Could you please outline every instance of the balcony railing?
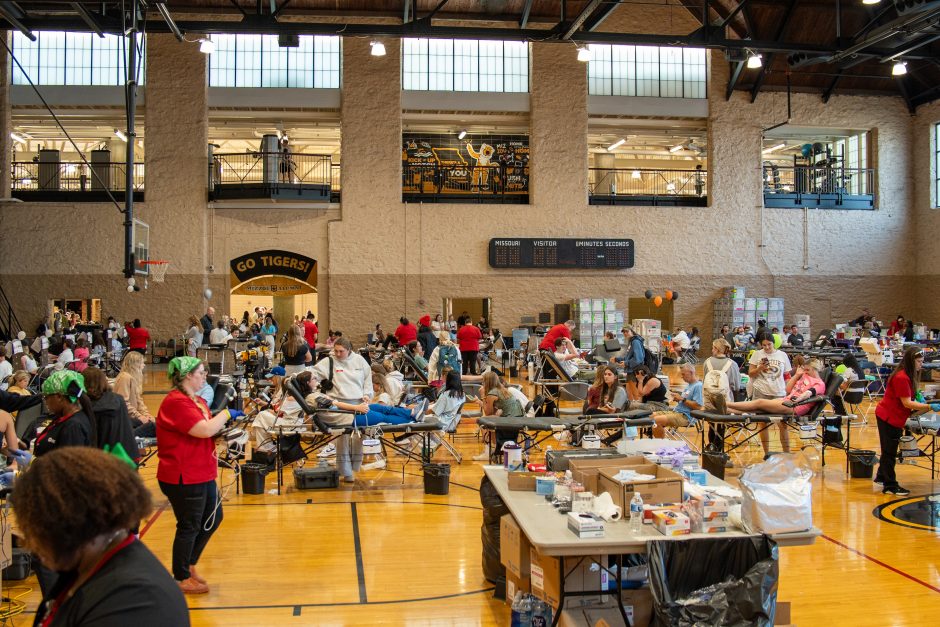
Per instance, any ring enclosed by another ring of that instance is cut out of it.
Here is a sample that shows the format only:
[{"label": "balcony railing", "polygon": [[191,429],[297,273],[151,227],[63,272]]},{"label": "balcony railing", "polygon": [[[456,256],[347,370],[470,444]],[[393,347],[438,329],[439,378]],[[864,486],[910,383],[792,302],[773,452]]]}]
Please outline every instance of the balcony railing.
[{"label": "balcony railing", "polygon": [[213,155],[209,188],[212,199],[272,198],[282,200],[330,200],[333,172],[331,155],[272,152],[246,152]]},{"label": "balcony railing", "polygon": [[699,206],[707,206],[708,178],[706,170],[630,169],[589,168],[589,203],[597,205]]},{"label": "balcony railing", "polygon": [[838,166],[778,166],[764,163],[763,170],[764,197],[766,206],[783,208],[798,207],[845,209],[874,209],[874,169],[866,168],[846,168]]},{"label": "balcony railing", "polygon": [[[12,163],[12,196],[24,200],[67,201],[90,201],[94,202],[108,200],[108,192],[117,199],[123,200],[126,180],[126,164],[122,162],[105,162],[86,164],[82,162],[50,162],[28,161]],[[144,163],[134,163],[133,168],[133,191],[136,200],[142,200],[144,188]]]},{"label": "balcony railing", "polygon": [[529,195],[528,189],[529,175],[528,166],[508,166],[501,164],[486,166],[454,165],[417,165],[403,164],[402,185],[402,201],[409,202],[473,203],[500,203],[527,204]]}]

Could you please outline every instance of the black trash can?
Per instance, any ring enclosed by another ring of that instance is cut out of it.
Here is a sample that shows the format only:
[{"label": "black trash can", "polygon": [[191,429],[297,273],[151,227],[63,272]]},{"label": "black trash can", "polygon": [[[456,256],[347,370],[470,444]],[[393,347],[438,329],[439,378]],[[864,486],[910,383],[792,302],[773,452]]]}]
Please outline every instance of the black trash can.
[{"label": "black trash can", "polygon": [[872,479],[874,466],[878,460],[876,453],[870,450],[852,449],[848,454],[850,469],[850,476],[853,478]]},{"label": "black trash can", "polygon": [[424,490],[425,494],[436,495],[445,495],[449,494],[449,484],[450,464],[437,464],[431,463],[424,465]]},{"label": "black trash can", "polygon": [[254,463],[246,463],[241,465],[241,486],[244,494],[257,495],[264,494],[265,490],[265,478],[269,468],[266,465]]}]

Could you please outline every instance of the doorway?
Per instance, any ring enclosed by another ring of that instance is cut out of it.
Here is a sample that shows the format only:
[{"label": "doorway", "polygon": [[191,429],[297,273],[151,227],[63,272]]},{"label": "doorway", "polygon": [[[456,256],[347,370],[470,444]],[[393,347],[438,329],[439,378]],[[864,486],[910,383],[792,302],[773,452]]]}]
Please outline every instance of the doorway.
[{"label": "doorway", "polygon": [[310,293],[291,296],[277,296],[266,294],[231,294],[228,310],[228,315],[236,323],[242,319],[243,312],[247,311],[250,317],[254,316],[255,307],[264,307],[266,311],[271,312],[280,327],[286,329],[285,324],[293,320],[295,316],[303,319],[308,311],[313,313],[315,317],[319,322],[318,301],[318,293]]},{"label": "doorway", "polygon": [[473,323],[478,323],[482,317],[487,321],[487,329],[491,325],[492,315],[492,298],[445,298],[443,302],[443,314],[445,319],[452,314],[456,320],[462,315],[469,316]]},{"label": "doorway", "polygon": [[77,315],[81,323],[101,323],[101,299],[83,299],[61,298],[50,300],[48,304],[48,308],[50,319],[55,325],[55,328],[61,328],[61,324],[65,321],[66,316],[73,315]]}]

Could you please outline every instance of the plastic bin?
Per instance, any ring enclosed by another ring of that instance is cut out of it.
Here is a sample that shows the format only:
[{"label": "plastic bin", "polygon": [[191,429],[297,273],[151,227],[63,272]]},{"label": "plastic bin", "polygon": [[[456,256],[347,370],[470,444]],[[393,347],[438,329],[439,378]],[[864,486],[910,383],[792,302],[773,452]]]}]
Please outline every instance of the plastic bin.
[{"label": "plastic bin", "polygon": [[875,451],[867,450],[853,449],[848,453],[850,469],[850,476],[853,478],[872,479],[874,466],[877,462],[878,458]]},{"label": "plastic bin", "polygon": [[424,472],[424,490],[425,494],[438,495],[445,495],[449,494],[449,486],[450,464],[432,464],[425,464],[423,468]]},{"label": "plastic bin", "polygon": [[254,463],[246,463],[241,465],[241,486],[244,494],[257,495],[264,494],[265,490],[265,478],[269,468],[265,465]]}]

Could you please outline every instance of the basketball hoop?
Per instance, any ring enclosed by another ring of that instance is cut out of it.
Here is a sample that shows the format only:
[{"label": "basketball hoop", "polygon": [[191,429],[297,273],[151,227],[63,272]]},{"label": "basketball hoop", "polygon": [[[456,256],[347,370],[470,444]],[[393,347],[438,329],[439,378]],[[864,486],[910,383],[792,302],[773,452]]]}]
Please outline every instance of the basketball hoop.
[{"label": "basketball hoop", "polygon": [[139,264],[147,268],[149,278],[156,282],[164,282],[165,278],[170,262],[165,260],[149,260],[145,261],[140,261]]}]

